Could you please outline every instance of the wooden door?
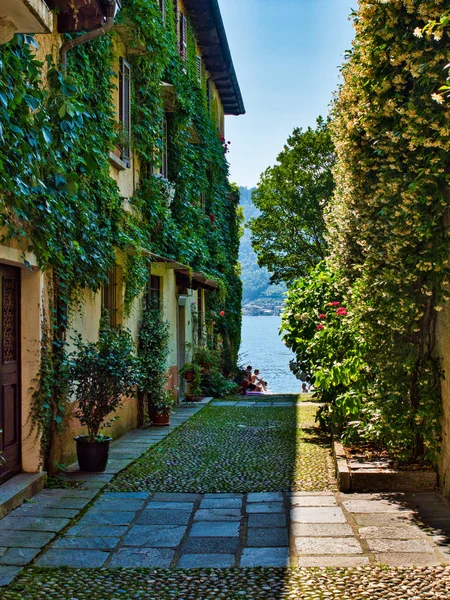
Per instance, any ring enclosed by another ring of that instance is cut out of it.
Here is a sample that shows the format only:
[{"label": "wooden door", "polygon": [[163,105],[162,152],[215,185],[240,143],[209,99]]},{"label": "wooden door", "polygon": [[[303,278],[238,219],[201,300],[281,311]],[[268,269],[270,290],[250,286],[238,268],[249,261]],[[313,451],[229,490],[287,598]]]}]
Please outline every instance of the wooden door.
[{"label": "wooden door", "polygon": [[0,466],[0,484],[21,471],[21,405],[20,382],[20,325],[19,321],[20,309],[20,270],[9,266],[0,264],[0,337],[1,341],[0,356],[0,428],[3,432],[1,436],[0,447],[5,463]]}]

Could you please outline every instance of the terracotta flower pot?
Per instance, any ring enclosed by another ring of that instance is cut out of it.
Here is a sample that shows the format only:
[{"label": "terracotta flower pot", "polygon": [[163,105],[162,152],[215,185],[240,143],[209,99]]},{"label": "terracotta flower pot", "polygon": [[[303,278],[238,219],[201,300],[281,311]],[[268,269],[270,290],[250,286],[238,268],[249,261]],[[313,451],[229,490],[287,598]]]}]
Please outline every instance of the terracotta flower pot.
[{"label": "terracotta flower pot", "polygon": [[163,412],[161,412],[155,409],[150,409],[150,419],[154,426],[166,426],[170,425],[170,408]]},{"label": "terracotta flower pot", "polygon": [[194,370],[190,370],[186,372],[185,371],[184,377],[186,382],[190,383],[193,382],[195,375],[195,374]]},{"label": "terracotta flower pot", "polygon": [[204,396],[198,396],[186,395],[184,401],[187,402],[199,402],[203,400],[204,398]]}]

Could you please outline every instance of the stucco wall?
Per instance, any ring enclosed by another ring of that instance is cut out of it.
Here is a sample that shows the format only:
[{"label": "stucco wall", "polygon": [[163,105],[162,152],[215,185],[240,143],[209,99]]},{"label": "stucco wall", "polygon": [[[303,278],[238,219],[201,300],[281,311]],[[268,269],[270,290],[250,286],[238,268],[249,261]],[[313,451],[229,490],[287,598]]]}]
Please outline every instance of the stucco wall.
[{"label": "stucco wall", "polygon": [[442,311],[439,312],[437,324],[437,353],[443,360],[443,367],[446,377],[441,382],[443,407],[442,426],[442,439],[441,454],[439,462],[439,467],[440,487],[445,495],[450,499],[450,303],[445,303]]}]

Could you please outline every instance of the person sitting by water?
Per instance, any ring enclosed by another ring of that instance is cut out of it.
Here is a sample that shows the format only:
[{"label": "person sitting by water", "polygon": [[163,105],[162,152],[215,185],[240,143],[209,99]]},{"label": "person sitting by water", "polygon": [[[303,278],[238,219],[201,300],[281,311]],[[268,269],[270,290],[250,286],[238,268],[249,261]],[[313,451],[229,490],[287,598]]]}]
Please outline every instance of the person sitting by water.
[{"label": "person sitting by water", "polygon": [[253,384],[260,388],[263,392],[267,392],[267,384],[264,380],[259,377],[259,370],[255,369],[254,373],[251,380]]},{"label": "person sitting by water", "polygon": [[247,366],[242,384],[242,389],[243,395],[245,395],[249,386],[252,382],[252,366],[250,365],[248,366]]},{"label": "person sitting by water", "polygon": [[307,387],[307,384],[306,383],[302,383],[302,393],[307,393],[309,391]]}]

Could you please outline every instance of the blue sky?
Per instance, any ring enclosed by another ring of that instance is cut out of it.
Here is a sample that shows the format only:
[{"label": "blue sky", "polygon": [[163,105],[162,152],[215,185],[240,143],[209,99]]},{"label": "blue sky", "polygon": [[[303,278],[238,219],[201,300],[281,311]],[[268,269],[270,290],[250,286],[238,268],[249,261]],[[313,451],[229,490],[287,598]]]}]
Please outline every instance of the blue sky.
[{"label": "blue sky", "polygon": [[257,184],[260,174],[269,166],[273,165],[287,138],[294,128],[314,125],[317,116],[327,114],[330,101],[339,81],[339,67],[342,63],[345,50],[350,48],[353,35],[352,24],[347,18],[358,0],[219,0],[227,35],[246,108],[247,114],[239,117],[226,117],[226,139],[232,141],[228,158],[231,164],[231,180],[241,185],[251,187]]}]

